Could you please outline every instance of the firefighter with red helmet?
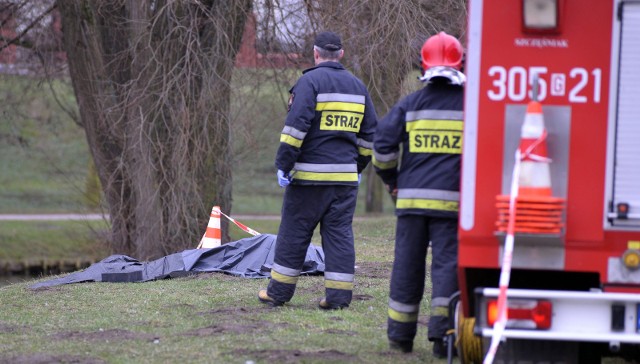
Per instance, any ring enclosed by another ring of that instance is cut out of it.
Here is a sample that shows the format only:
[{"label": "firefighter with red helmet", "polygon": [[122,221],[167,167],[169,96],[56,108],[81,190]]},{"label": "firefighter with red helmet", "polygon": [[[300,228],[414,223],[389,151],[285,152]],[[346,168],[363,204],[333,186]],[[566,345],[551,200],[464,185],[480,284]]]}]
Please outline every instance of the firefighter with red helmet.
[{"label": "firefighter with red helmet", "polygon": [[460,42],[454,36],[441,32],[426,40],[422,48],[422,66],[425,74],[419,79],[426,84],[423,88],[405,97],[395,104],[385,117],[379,121],[374,140],[373,166],[394,198],[397,219],[394,263],[391,277],[388,313],[388,337],[391,348],[411,353],[416,332],[419,309],[425,286],[426,258],[430,242],[432,253],[431,275],[432,287],[430,318],[428,325],[428,339],[433,342],[433,351],[435,357],[446,357],[446,346],[443,342],[448,326],[448,309],[449,297],[458,290],[457,271],[457,235],[463,120],[463,85],[466,77],[461,73],[463,52]]}]

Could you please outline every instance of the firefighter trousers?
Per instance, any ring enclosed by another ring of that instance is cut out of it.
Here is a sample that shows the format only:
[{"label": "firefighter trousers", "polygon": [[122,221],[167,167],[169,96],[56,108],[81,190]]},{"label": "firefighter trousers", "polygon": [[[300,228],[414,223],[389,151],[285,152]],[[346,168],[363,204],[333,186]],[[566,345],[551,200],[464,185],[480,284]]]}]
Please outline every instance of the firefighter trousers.
[{"label": "firefighter trousers", "polygon": [[448,305],[451,295],[458,290],[457,269],[457,256],[458,246],[457,234],[458,220],[450,218],[440,218],[418,215],[398,215],[396,231],[395,256],[391,278],[390,288],[388,328],[387,332],[389,340],[400,341],[413,341],[416,335],[419,309],[425,286],[426,260],[429,242],[431,242],[432,257],[431,272],[432,293],[430,303],[430,317],[428,325],[428,337],[430,341],[443,338],[448,328]]},{"label": "firefighter trousers", "polygon": [[353,215],[355,210],[358,187],[354,186],[331,185],[325,186],[305,186],[291,185],[286,188],[283,200],[281,223],[276,241],[274,261],[267,293],[272,298],[281,302],[289,302],[294,294],[298,278],[302,270],[307,250],[316,227],[320,223],[320,232],[325,259],[325,289],[327,302],[333,306],[346,307],[351,303],[354,278],[355,253],[352,226]]}]

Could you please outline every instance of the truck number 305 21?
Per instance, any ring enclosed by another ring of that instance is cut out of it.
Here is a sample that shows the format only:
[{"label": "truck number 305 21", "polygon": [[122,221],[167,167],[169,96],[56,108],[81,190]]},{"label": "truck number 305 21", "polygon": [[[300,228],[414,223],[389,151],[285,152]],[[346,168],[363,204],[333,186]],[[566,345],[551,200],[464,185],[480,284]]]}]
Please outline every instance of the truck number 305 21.
[{"label": "truck number 305 21", "polygon": [[527,67],[515,66],[508,69],[502,66],[491,66],[488,71],[488,75],[492,80],[492,87],[486,92],[490,100],[501,101],[507,98],[512,101],[522,101],[526,99],[532,99],[532,85],[537,74],[538,82],[538,100],[543,101],[547,96],[563,98],[567,96],[570,103],[585,103],[590,102],[599,103],[601,99],[601,84],[602,72],[600,68],[595,68],[590,72],[584,68],[577,67],[571,69],[568,73],[550,73],[546,67]]}]

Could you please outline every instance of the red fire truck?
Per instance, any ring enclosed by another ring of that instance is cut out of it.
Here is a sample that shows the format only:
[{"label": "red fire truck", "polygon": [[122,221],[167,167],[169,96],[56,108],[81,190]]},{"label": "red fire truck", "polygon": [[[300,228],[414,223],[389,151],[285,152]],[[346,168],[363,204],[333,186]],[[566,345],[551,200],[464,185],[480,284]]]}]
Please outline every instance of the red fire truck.
[{"label": "red fire truck", "polygon": [[[459,266],[460,296],[452,305],[458,356],[463,363],[480,362],[485,358],[493,336],[501,275],[510,274],[505,311],[507,315],[506,328],[500,333],[495,362],[599,363],[603,357],[619,357],[629,360],[640,360],[640,0],[469,0],[468,36],[465,69],[467,75],[459,234]],[[550,181],[553,198],[563,202],[557,231],[509,231],[499,228],[499,195],[508,196],[512,192],[515,151],[520,148],[522,124],[528,116],[527,106],[534,97],[540,103],[545,127]],[[510,269],[502,272],[508,252]],[[507,251],[509,234],[513,238],[512,251]]]}]

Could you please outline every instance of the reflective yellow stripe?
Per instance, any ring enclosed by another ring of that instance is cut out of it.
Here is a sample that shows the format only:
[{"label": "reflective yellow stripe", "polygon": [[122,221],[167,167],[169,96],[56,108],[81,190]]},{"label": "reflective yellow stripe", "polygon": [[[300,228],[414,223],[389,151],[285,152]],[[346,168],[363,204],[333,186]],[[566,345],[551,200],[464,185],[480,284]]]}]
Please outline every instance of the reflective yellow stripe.
[{"label": "reflective yellow stripe", "polygon": [[283,134],[281,134],[280,141],[281,142],[300,148],[303,142],[303,141],[299,139],[297,139],[289,135]]},{"label": "reflective yellow stripe", "polygon": [[462,131],[464,125],[462,121],[449,120],[436,120],[420,119],[422,120],[410,121],[406,122],[406,130],[407,132],[420,129],[423,130],[427,129],[430,130],[441,130]]},{"label": "reflective yellow stripe", "polygon": [[425,130],[424,130],[414,130],[409,133],[409,151],[412,153],[437,153],[458,154],[462,154],[462,132],[458,131]]},{"label": "reflective yellow stripe", "polygon": [[355,133],[359,132],[363,115],[359,113],[327,111],[323,111],[320,122],[320,130],[331,130],[355,132]]},{"label": "reflective yellow stripe", "polygon": [[380,169],[389,169],[396,168],[398,163],[397,160],[395,160],[387,162],[381,162],[376,159],[374,154],[372,158],[372,162],[374,166],[379,168]]},{"label": "reflective yellow stripe", "polygon": [[357,173],[322,173],[299,171],[295,172],[294,179],[306,180],[317,181],[338,181],[353,182],[357,182],[358,178]]},{"label": "reflective yellow stripe", "polygon": [[418,313],[404,313],[396,311],[391,308],[388,309],[388,317],[395,321],[405,323],[417,322],[418,318]]},{"label": "reflective yellow stripe", "polygon": [[459,202],[455,201],[432,200],[426,199],[398,199],[396,205],[397,208],[402,209],[408,209],[412,208],[425,209],[437,210],[448,211],[458,211],[459,207]]},{"label": "reflective yellow stripe", "polygon": [[366,156],[371,156],[373,154],[371,149],[360,147],[359,146],[358,151],[359,155]]},{"label": "reflective yellow stripe", "polygon": [[435,316],[448,317],[448,309],[447,307],[437,306],[439,307],[432,308],[431,317]]},{"label": "reflective yellow stripe", "polygon": [[354,284],[353,282],[336,281],[330,280],[325,280],[325,287],[328,288],[344,290],[353,290]]},{"label": "reflective yellow stripe", "polygon": [[298,277],[293,277],[281,274],[273,270],[271,272],[271,278],[278,282],[289,284],[296,284],[298,279]]},{"label": "reflective yellow stripe", "polygon": [[364,113],[365,108],[365,104],[342,102],[318,102],[316,105],[316,111],[348,111],[353,112]]}]

